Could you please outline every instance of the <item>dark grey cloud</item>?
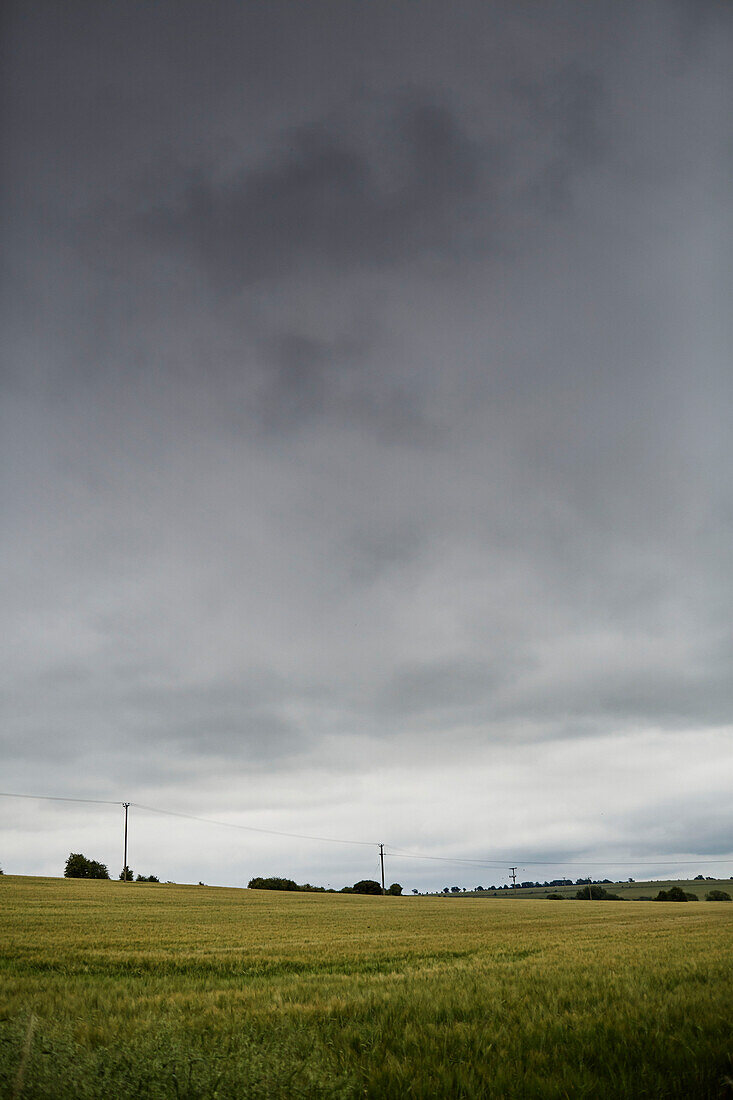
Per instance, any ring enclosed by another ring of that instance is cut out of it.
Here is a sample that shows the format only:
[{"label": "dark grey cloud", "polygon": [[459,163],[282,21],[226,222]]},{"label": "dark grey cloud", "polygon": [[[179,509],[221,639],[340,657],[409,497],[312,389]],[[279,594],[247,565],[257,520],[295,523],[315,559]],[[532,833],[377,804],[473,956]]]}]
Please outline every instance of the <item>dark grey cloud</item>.
[{"label": "dark grey cloud", "polygon": [[141,225],[143,233],[199,262],[219,288],[302,277],[313,268],[342,271],[387,267],[412,261],[441,264],[493,250],[514,250],[513,231],[527,219],[535,226],[537,213],[558,212],[571,200],[572,184],[577,174],[610,152],[600,135],[607,104],[600,77],[572,63],[541,80],[526,84],[506,78],[490,81],[486,94],[504,107],[491,131],[474,137],[456,105],[429,88],[373,99],[356,99],[345,109],[283,134],[262,162],[228,175],[217,165],[192,167],[188,172],[163,175],[163,194],[150,193]]},{"label": "dark grey cloud", "polygon": [[[250,821],[289,831],[374,837],[439,853],[514,852],[526,859],[721,852],[729,817],[703,820],[730,773],[733,488],[730,437],[730,67],[731,17],[718,5],[557,2],[538,12],[534,5],[226,5],[205,19],[197,5],[11,5],[6,50],[2,409],[3,753],[10,788],[136,799],[215,817],[246,805]],[[309,856],[297,852],[303,878],[320,879]],[[34,867],[30,822],[18,849]]]},{"label": "dark grey cloud", "polygon": [[[565,211],[572,198],[572,187],[578,173],[614,154],[609,125],[607,92],[599,75],[576,64],[570,64],[553,77],[540,82],[515,84],[513,90],[519,102],[526,106],[526,117],[531,120],[531,134],[528,139],[525,159],[529,155],[530,163],[524,183],[526,204],[535,212],[539,210],[557,215]],[[538,149],[545,152],[538,162]]]},{"label": "dark grey cloud", "polygon": [[426,100],[398,109],[396,118],[387,118],[385,146],[373,156],[348,133],[321,123],[304,126],[286,136],[283,147],[266,162],[216,184],[199,171],[191,183],[184,182],[174,208],[166,210],[167,197],[146,215],[140,229],[170,247],[182,249],[203,264],[217,284],[228,285],[305,275],[309,265],[342,268],[381,265],[439,249],[450,249],[467,203],[477,190],[480,156],[448,108]]}]

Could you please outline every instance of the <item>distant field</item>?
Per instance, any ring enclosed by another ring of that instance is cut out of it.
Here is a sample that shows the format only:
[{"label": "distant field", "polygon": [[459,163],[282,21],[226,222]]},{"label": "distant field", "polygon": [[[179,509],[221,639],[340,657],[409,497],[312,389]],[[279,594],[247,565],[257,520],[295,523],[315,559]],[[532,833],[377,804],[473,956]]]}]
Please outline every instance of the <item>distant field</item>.
[{"label": "distant field", "polygon": [[[715,889],[727,892],[733,899],[733,879],[706,881],[692,880],[679,880],[624,882],[604,884],[605,890],[617,894],[624,900],[637,900],[641,898],[655,898],[660,890],[668,890],[673,886],[679,886],[687,892],[696,894],[701,902],[706,894]],[[479,897],[495,897],[515,900],[544,899],[550,893],[558,893],[567,898],[574,898],[581,885],[560,887],[549,887],[517,888],[508,890],[476,892],[467,890],[467,895]]]},{"label": "distant field", "polygon": [[384,1097],[611,1098],[732,1096],[733,1060],[733,904],[566,902],[500,900],[305,894],[4,876],[0,881],[0,1096],[26,1100],[155,1098]]}]

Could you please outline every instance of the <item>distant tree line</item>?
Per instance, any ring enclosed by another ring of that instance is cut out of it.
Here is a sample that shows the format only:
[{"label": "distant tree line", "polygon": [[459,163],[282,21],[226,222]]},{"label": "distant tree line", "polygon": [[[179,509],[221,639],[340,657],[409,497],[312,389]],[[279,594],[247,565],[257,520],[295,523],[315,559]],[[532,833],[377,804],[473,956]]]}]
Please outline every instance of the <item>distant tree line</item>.
[{"label": "distant tree line", "polygon": [[[699,901],[699,896],[694,893],[686,891],[678,886],[673,886],[666,890],[660,890],[657,897],[652,900],[659,901],[667,901],[680,902]],[[731,895],[724,891],[718,889],[714,889],[705,894],[705,901],[731,901]],[[697,879],[702,879],[702,876],[698,876]]]},{"label": "distant tree line", "polygon": [[[698,895],[687,891],[678,886],[673,886],[666,890],[660,890],[656,898],[642,896],[632,900],[647,901],[667,901],[680,902],[699,901]],[[588,888],[579,890],[575,895],[575,900],[589,900],[589,891],[591,900],[629,900],[608,891],[597,885],[592,885]],[[727,892],[720,890],[713,890],[705,895],[705,901],[732,901],[731,897]],[[554,893],[546,895],[547,900],[566,900],[564,895]]]},{"label": "distant tree line", "polygon": [[[368,879],[359,881],[338,891],[333,888],[313,885],[309,883],[299,884],[290,878],[274,877],[252,877],[247,886],[252,889],[328,893],[351,893],[381,895],[382,889],[379,881]],[[549,881],[523,881],[518,888],[531,889],[577,886],[581,887],[574,896],[578,900],[628,900],[604,889],[613,882],[607,878],[596,880],[589,878],[568,879],[559,878]],[[64,876],[68,878],[110,879],[108,867],[103,863],[86,857],[80,853],[70,853],[65,865]],[[673,886],[666,890],[661,889],[656,897],[639,897],[634,900],[677,901],[699,901],[698,895],[686,891],[679,886]],[[118,879],[143,883],[159,883],[160,879],[155,874],[135,876],[129,867],[124,867]],[[732,901],[731,895],[722,890],[714,889],[705,894],[705,901]],[[505,884],[501,886],[476,886],[473,892],[480,893],[510,891],[515,888]],[[467,893],[466,888],[455,885],[444,887],[442,893],[447,896]],[[402,885],[393,882],[384,892],[389,895],[397,896],[402,894]],[[707,882],[722,881],[699,873],[694,881]],[[565,900],[565,895],[554,893],[545,895],[548,900]],[[635,879],[629,878],[631,884]]]},{"label": "distant tree line", "polygon": [[[612,880],[606,878],[599,880],[592,880],[588,878],[579,878],[574,881],[569,878],[559,878],[549,881],[525,881],[518,883],[516,887],[506,884],[499,886],[492,885],[485,887],[481,885],[475,886],[472,892],[481,893],[489,892],[506,891],[514,889],[543,889],[576,885],[598,884],[603,885],[611,884]],[[467,888],[458,886],[443,887],[443,894],[452,894],[465,893]]]},{"label": "distant tree line", "polygon": [[[293,879],[278,877],[253,877],[248,883],[248,888],[253,889],[306,892],[375,894],[382,895],[381,885],[376,880],[361,880],[350,887],[345,887],[338,891],[332,888],[327,888],[320,886],[314,886],[309,883],[303,884],[297,884]],[[397,883],[393,883],[385,892],[391,895],[400,895],[403,887]]]},{"label": "distant tree line", "polygon": [[[507,884],[486,887],[478,885],[473,888],[473,893],[485,893],[503,891],[510,891],[514,889],[543,889],[560,887],[597,885],[603,887],[613,884],[613,880],[606,878],[601,879],[581,878],[574,880],[567,878],[560,878],[548,881],[525,881],[518,883],[516,887]],[[455,895],[468,892],[466,887],[454,886],[445,886],[441,892],[445,895],[451,894]],[[695,881],[715,882],[720,880],[710,876],[695,875]],[[635,900],[681,900],[677,898],[638,898]],[[713,899],[707,894],[705,900],[726,900],[721,898]],[[580,891],[577,896],[589,897],[587,890],[581,895]],[[628,882],[633,883],[634,879],[629,877]],[[687,900],[693,900],[691,895]],[[559,898],[564,895],[555,895]],[[695,900],[699,900],[695,894]]]}]

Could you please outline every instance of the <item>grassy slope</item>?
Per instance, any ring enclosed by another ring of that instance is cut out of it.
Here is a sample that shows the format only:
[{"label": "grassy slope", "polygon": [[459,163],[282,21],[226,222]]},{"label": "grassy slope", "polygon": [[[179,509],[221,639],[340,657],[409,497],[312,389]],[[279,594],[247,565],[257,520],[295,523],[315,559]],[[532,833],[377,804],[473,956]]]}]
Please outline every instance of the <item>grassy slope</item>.
[{"label": "grassy slope", "polygon": [[27,1098],[356,1096],[481,1097],[718,1097],[733,1069],[731,1058],[733,905],[715,905],[513,902],[295,894],[189,887],[6,877],[0,883],[0,1096],[14,1096],[29,1019],[36,1021],[18,1095]]},{"label": "grassy slope", "polygon": [[[689,880],[679,880],[624,882],[604,884],[605,890],[618,894],[623,900],[636,900],[642,898],[655,898],[660,890],[667,890],[673,886],[679,886],[687,892],[695,893],[702,902],[707,893],[715,889],[725,891],[733,897],[733,879],[711,881]],[[545,899],[548,893],[558,893],[567,898],[574,898],[580,886],[575,885],[567,887],[518,888],[504,891],[476,893],[467,890],[467,895],[479,897],[492,897],[511,898],[515,900],[528,899]]]}]

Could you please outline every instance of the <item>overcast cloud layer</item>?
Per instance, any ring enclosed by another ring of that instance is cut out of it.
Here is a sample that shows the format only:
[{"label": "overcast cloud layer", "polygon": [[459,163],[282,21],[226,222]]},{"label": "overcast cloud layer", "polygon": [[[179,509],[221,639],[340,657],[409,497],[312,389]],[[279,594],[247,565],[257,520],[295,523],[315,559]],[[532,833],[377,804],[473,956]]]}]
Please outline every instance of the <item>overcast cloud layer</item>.
[{"label": "overcast cloud layer", "polygon": [[[388,843],[407,851],[526,865],[526,879],[596,868],[660,876],[674,860],[730,860],[687,870],[733,873],[733,533],[731,133],[733,10],[724,3],[389,3],[10,3],[3,25],[3,163],[2,644],[4,791],[133,801],[263,828]],[[293,842],[138,814],[131,863],[166,878],[237,884],[267,872],[339,885],[376,873],[374,850]],[[70,849],[121,866],[117,811],[0,800],[5,871],[58,874]],[[507,876],[394,857],[390,875],[417,887]]]}]

